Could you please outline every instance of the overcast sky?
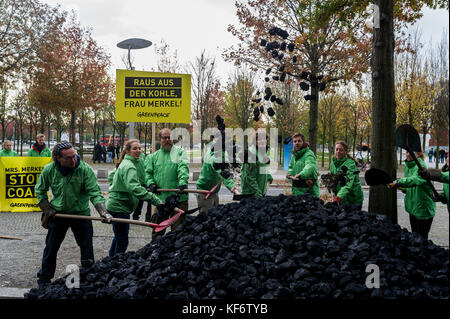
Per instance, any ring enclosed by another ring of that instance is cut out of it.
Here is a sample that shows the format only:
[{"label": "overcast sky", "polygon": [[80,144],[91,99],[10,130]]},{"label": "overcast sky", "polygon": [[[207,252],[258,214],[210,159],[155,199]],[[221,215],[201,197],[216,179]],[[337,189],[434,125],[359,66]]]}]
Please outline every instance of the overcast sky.
[{"label": "overcast sky", "polygon": [[[238,41],[226,30],[229,24],[237,24],[236,11],[233,0],[130,0],[126,1],[112,0],[40,0],[51,5],[59,3],[66,10],[75,10],[78,14],[82,26],[91,27],[93,38],[111,55],[112,65],[112,70],[126,68],[121,58],[127,51],[116,46],[117,43],[129,38],[142,38],[152,41],[155,45],[163,39],[169,44],[172,51],[177,51],[180,65],[184,66],[187,62],[192,61],[205,49],[208,55],[216,58],[218,67],[217,72],[224,84],[233,68],[232,64],[222,61],[222,51]],[[448,31],[449,17],[448,12],[444,10],[433,10],[425,9],[423,18],[419,21],[419,25],[422,29],[422,40],[428,43],[431,38],[435,42],[440,41],[444,28]],[[154,46],[138,50],[132,50],[133,66],[138,70],[150,70],[156,67],[156,57]]]}]

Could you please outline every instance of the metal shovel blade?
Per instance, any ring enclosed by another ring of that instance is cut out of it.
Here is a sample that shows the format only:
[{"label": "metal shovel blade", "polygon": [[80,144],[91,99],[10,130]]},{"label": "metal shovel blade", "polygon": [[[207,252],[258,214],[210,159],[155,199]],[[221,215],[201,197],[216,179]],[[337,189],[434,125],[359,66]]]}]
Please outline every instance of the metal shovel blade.
[{"label": "metal shovel blade", "polygon": [[380,169],[375,168],[371,168],[365,172],[365,178],[367,185],[371,186],[380,185],[385,185],[393,182],[393,180],[389,175],[388,173]]},{"label": "metal shovel blade", "polygon": [[395,136],[395,142],[396,146],[400,147],[406,150],[411,153],[412,152],[421,152],[420,138],[418,132],[411,125],[407,124],[403,124],[396,129]]}]

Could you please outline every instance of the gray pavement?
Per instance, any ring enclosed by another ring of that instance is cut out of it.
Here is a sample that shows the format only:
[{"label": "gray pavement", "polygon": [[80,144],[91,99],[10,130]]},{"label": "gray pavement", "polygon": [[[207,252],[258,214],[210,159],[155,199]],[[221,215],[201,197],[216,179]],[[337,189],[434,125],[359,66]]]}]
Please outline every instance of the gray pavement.
[{"label": "gray pavement", "polygon": [[[0,298],[9,292],[13,296],[22,294],[22,290],[5,288],[29,288],[36,287],[36,274],[40,267],[46,232],[40,225],[40,213],[0,213],[0,235],[22,238],[19,240],[0,239]],[[431,229],[429,238],[436,244],[448,248],[449,244],[449,215],[445,205],[437,202],[437,210]],[[59,251],[55,278],[64,276],[66,267],[71,264],[80,265],[79,249],[70,230]],[[113,237],[112,226],[98,222],[93,222],[94,230],[94,253],[97,260],[106,257]],[[128,251],[136,251],[151,241],[151,229],[142,226],[130,225],[130,239]],[[399,225],[410,230],[408,213],[404,211],[403,194],[398,192],[398,219]],[[274,185],[268,188],[268,195],[273,196],[283,193],[288,193],[291,188],[287,185]],[[220,192],[220,204],[232,203],[232,194],[223,186]],[[99,169],[106,169],[110,172],[113,168],[113,164],[94,164],[93,167],[97,174]],[[284,170],[273,174],[276,183],[283,183],[285,175]],[[99,179],[100,186],[106,198],[108,186],[106,179]],[[198,207],[194,194],[189,194],[189,208]],[[365,197],[362,210],[367,210],[368,200],[368,187],[363,187]],[[140,220],[144,219],[147,204],[145,202]],[[194,182],[191,175],[189,188],[195,188]],[[96,216],[95,210],[91,204],[91,209]],[[326,189],[321,189],[321,193],[325,193]],[[442,185],[437,183],[438,189]],[[321,170],[321,174],[327,172]]]}]

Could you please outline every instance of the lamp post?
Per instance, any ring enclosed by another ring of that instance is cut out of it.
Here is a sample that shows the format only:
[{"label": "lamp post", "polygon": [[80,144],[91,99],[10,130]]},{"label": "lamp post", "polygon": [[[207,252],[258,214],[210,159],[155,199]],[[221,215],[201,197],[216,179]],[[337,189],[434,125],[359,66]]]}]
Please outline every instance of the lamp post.
[{"label": "lamp post", "polygon": [[[117,47],[128,50],[128,56],[129,68],[130,70],[134,70],[134,68],[131,63],[130,52],[133,49],[140,49],[148,47],[152,45],[152,42],[148,40],[136,38],[131,38],[118,43]],[[129,139],[133,139],[134,137],[134,122],[129,122]]]}]

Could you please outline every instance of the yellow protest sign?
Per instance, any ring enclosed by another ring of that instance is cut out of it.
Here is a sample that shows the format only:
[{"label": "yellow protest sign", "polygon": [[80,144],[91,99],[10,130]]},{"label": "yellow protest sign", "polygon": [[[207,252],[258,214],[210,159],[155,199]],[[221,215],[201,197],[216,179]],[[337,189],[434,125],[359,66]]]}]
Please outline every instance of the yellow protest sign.
[{"label": "yellow protest sign", "polygon": [[37,200],[34,189],[39,176],[44,166],[52,161],[52,157],[0,157],[0,212],[20,212],[41,211],[37,204]]},{"label": "yellow protest sign", "polygon": [[129,70],[122,70],[116,69],[116,121],[135,122],[170,123],[190,123],[191,103],[191,74],[183,74],[152,72]]}]

